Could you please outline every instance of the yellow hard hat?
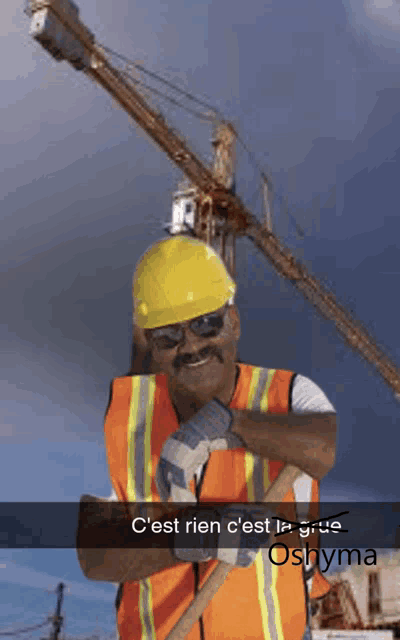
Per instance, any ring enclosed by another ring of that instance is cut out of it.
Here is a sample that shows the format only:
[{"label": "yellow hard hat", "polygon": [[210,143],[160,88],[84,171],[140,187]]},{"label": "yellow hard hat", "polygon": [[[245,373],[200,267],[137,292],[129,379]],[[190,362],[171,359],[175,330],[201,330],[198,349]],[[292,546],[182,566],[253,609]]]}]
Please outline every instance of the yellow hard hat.
[{"label": "yellow hard hat", "polygon": [[211,247],[198,239],[179,235],[164,239],[151,247],[142,257],[136,267],[133,280],[134,319],[137,326],[146,329],[182,322],[216,310],[223,306],[235,295],[236,287],[222,260]]}]

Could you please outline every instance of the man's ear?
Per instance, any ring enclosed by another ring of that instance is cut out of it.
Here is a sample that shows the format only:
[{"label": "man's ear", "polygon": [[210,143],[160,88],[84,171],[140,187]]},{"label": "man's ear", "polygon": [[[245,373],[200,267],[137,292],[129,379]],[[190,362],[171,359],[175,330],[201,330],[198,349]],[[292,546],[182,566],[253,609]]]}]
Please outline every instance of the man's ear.
[{"label": "man's ear", "polygon": [[145,334],[145,330],[141,328],[134,324],[133,329],[133,340],[134,342],[137,346],[140,351],[146,351],[150,348],[149,347],[148,341]]},{"label": "man's ear", "polygon": [[241,331],[240,316],[238,308],[235,304],[230,307],[230,314],[232,326],[235,335],[235,339],[239,341]]},{"label": "man's ear", "polygon": [[133,375],[156,373],[152,359],[151,351],[145,334],[145,330],[135,325],[133,327],[133,338],[131,358],[131,365],[130,374]]}]

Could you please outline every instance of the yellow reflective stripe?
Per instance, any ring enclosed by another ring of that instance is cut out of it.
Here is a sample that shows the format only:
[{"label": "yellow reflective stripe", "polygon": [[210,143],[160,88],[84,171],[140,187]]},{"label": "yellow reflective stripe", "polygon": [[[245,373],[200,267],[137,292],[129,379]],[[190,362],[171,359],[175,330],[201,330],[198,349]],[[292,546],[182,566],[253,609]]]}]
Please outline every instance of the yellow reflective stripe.
[{"label": "yellow reflective stripe", "polygon": [[[276,369],[271,369],[268,371],[268,375],[266,384],[265,389],[260,402],[260,410],[267,412],[269,405],[269,389],[276,371]],[[264,493],[268,488],[271,483],[269,477],[269,466],[268,461],[264,459],[263,462],[263,471]]]},{"label": "yellow reflective stripe", "polygon": [[269,465],[267,460],[263,459],[263,477],[264,491],[266,491],[271,483],[270,484],[269,473]]},{"label": "yellow reflective stripe", "polygon": [[[265,600],[264,589],[264,572],[261,551],[256,555],[255,563],[256,577],[257,581],[258,599],[260,610],[264,640],[268,640],[270,636],[268,632],[268,613]],[[247,489],[247,498],[248,502],[255,502],[254,472],[255,464],[255,456],[246,450],[244,459],[245,467],[245,473]],[[261,368],[254,368],[252,374],[247,405],[249,409],[253,408],[255,396],[259,385],[260,376],[262,371]]]},{"label": "yellow reflective stripe", "polygon": [[[264,589],[264,570],[261,549],[256,556],[255,561],[256,578],[257,582],[258,600],[260,610],[263,633],[264,640],[269,640],[270,636],[268,630],[268,613]],[[254,472],[255,460],[255,456],[247,451],[245,454],[245,472],[247,488],[247,498],[248,502],[255,502]]]},{"label": "yellow reflective stripe", "polygon": [[131,403],[129,413],[127,439],[128,437],[127,470],[127,492],[128,500],[132,502],[136,502],[137,495],[135,477],[135,436],[138,420],[138,416],[140,405],[140,378],[134,375],[131,379],[132,388],[131,395]]},{"label": "yellow reflective stripe", "polygon": [[[151,470],[151,439],[155,392],[155,376],[132,376],[132,385],[131,402],[128,423],[128,465],[127,494],[129,501],[152,501],[151,486],[152,479]],[[156,636],[153,611],[152,584],[151,579],[147,578],[139,581],[139,598],[138,607],[141,624],[141,640],[156,640]]]},{"label": "yellow reflective stripe", "polygon": [[255,502],[255,493],[254,488],[253,477],[254,467],[255,463],[253,454],[247,451],[245,453],[245,473],[247,488],[247,502]]},{"label": "yellow reflective stripe", "polygon": [[147,579],[139,581],[139,612],[141,624],[142,633],[141,640],[149,640],[147,635],[145,617],[143,604],[144,596],[145,596],[144,592],[146,588],[145,583]]},{"label": "yellow reflective stripe", "polygon": [[[250,503],[255,501],[255,494],[253,477],[255,462],[253,454],[247,451],[245,453],[245,475],[247,487],[247,499]],[[252,372],[252,376],[250,384],[249,393],[247,404],[247,408],[251,409],[253,406],[255,396],[258,386],[261,373],[261,368],[254,367]]]},{"label": "yellow reflective stripe", "polygon": [[[274,606],[275,614],[275,621],[276,637],[280,640],[285,640],[283,633],[282,623],[282,619],[279,600],[276,585],[277,583],[279,566],[271,562],[272,575],[271,586],[271,590],[272,598]],[[278,560],[278,551],[276,548],[272,550],[271,556],[275,562]]]},{"label": "yellow reflective stripe", "polygon": [[261,372],[261,368],[254,368],[252,372],[252,376],[250,384],[248,400],[247,404],[247,408],[250,409],[253,407],[254,400],[258,385]]},{"label": "yellow reflective stripe", "polygon": [[[282,622],[278,596],[276,586],[279,567],[270,562],[267,554],[260,553],[257,557],[257,562],[256,567],[259,597],[259,602],[262,603],[261,610],[263,621],[263,630],[265,638],[277,640],[284,640],[282,626]],[[277,369],[269,369],[264,391],[260,400],[260,411],[267,412],[269,408],[269,392],[272,381]],[[266,492],[271,483],[269,476],[269,465],[268,460],[263,460],[263,471],[264,493]],[[272,607],[270,621],[268,614],[268,600]],[[268,562],[270,566],[268,572],[263,562]]]},{"label": "yellow reflective stripe", "polygon": [[[146,387],[147,395],[143,393],[142,400],[146,397],[146,403],[145,430],[143,442],[143,487],[144,499],[147,503],[152,501],[151,483],[152,479],[151,452],[151,444],[152,426],[154,407],[155,391],[156,387],[155,382],[155,376],[146,378],[147,388]],[[156,640],[156,635],[154,619],[152,591],[152,584],[151,579],[147,578],[140,582],[140,592],[139,607],[142,625],[142,640]]]},{"label": "yellow reflective stripe", "polygon": [[151,640],[156,640],[156,635],[154,617],[153,603],[152,592],[152,584],[150,579],[145,579],[149,582],[148,601],[149,610],[151,613],[150,619],[151,629]]},{"label": "yellow reflective stripe", "polygon": [[128,423],[128,466],[127,493],[129,501],[152,501],[151,486],[152,481],[151,472],[151,438],[155,391],[155,376],[132,376],[132,383],[131,402]]},{"label": "yellow reflective stripe", "polygon": [[148,381],[148,402],[146,416],[146,422],[144,444],[144,497],[145,501],[152,502],[152,493],[151,489],[152,479],[151,442],[152,428],[152,423],[154,410],[155,388],[156,390],[155,380],[155,376],[151,376]]},{"label": "yellow reflective stripe", "polygon": [[268,411],[269,405],[269,400],[268,396],[271,383],[276,372],[276,369],[271,369],[268,371],[268,375],[264,393],[261,399],[260,406],[260,410],[265,412]]},{"label": "yellow reflective stripe", "polygon": [[156,640],[156,636],[154,623],[152,599],[152,590],[151,579],[147,578],[139,581],[139,611],[142,629],[141,640]]},{"label": "yellow reflective stripe", "polygon": [[270,638],[268,622],[268,613],[267,604],[265,599],[264,584],[265,584],[264,567],[263,559],[261,549],[257,555],[255,561],[255,565],[257,581],[258,595],[258,600],[260,604],[260,609],[262,621],[262,625],[263,633],[264,638],[268,640]]}]

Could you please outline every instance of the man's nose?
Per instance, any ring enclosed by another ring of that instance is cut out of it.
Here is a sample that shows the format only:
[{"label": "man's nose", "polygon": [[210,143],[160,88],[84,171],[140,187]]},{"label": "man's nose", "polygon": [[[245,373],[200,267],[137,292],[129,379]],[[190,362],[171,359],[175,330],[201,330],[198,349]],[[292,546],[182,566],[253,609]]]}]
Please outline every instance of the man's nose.
[{"label": "man's nose", "polygon": [[183,337],[181,342],[179,346],[181,351],[185,353],[195,353],[201,349],[204,343],[205,339],[201,337],[197,336],[192,332],[188,326],[183,326]]}]

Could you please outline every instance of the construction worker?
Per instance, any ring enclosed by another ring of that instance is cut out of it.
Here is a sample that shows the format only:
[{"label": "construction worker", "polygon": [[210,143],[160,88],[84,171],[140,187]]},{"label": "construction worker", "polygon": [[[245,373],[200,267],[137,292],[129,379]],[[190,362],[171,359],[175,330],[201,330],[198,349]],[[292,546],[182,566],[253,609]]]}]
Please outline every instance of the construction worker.
[{"label": "construction worker", "polygon": [[[173,500],[200,504],[217,502],[220,521],[256,518],[263,495],[286,463],[298,466],[304,473],[285,499],[294,509],[297,502],[315,504],[318,499],[318,482],[334,464],[336,423],[335,410],[320,388],[307,378],[289,371],[262,368],[237,362],[237,345],[240,334],[240,319],[234,300],[236,287],[219,256],[209,246],[194,238],[174,235],[152,246],[138,262],[133,281],[135,331],[143,352],[150,350],[156,374],[115,378],[105,422],[105,438],[111,481],[118,501],[143,503]],[[118,627],[121,640],[165,639],[219,560],[230,562],[234,568],[188,636],[189,640],[248,638],[275,640],[302,640],[310,636],[304,568],[285,561],[285,549],[277,548],[274,563],[263,546],[266,534],[252,535],[250,543],[239,539],[236,548],[224,548],[218,540],[211,548],[201,548],[203,538],[193,535],[193,549],[185,548],[179,533],[174,532],[163,549],[150,532],[148,549],[112,549],[99,553],[80,550],[81,565],[88,578],[122,582],[118,599]],[[317,571],[306,577],[312,599],[324,595],[330,586]]]}]

